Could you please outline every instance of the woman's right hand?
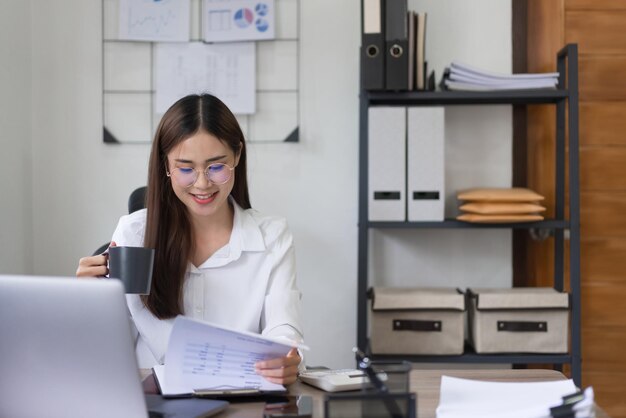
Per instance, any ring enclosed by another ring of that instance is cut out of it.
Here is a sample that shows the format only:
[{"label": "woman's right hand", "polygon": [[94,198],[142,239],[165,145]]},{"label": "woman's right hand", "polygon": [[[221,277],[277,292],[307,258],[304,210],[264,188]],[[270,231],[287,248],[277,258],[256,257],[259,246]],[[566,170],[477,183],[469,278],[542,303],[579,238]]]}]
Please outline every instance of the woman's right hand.
[{"label": "woman's right hand", "polygon": [[[108,266],[108,249],[104,253],[94,256],[84,257],[79,260],[79,264],[76,273],[76,277],[105,277],[109,273]],[[111,242],[109,246],[110,247],[116,246],[115,242]]]}]

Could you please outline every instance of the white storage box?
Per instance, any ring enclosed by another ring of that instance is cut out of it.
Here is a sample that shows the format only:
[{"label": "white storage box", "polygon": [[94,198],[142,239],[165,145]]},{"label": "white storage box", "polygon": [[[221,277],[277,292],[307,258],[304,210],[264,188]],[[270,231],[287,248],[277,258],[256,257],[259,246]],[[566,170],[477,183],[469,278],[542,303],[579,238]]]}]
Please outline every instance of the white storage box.
[{"label": "white storage box", "polygon": [[373,354],[429,354],[433,355],[462,354],[464,349],[464,335],[465,297],[459,289],[425,288],[379,288],[369,290],[372,301],[370,348]]},{"label": "white storage box", "polygon": [[472,343],[477,353],[564,353],[568,352],[569,295],[550,288],[529,288],[495,289],[468,289],[469,325]]}]

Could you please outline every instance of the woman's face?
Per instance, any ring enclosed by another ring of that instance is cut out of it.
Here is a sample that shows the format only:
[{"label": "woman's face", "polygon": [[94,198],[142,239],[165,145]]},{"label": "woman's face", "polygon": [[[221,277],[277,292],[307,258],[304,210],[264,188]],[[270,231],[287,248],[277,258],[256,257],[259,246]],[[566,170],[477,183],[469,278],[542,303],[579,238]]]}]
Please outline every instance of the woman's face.
[{"label": "woman's face", "polygon": [[[173,190],[176,195],[189,211],[190,215],[201,218],[211,216],[225,214],[228,210],[228,197],[234,185],[235,170],[230,170],[238,164],[238,158],[228,146],[216,137],[204,131],[200,131],[174,147],[167,156],[168,160],[168,169]],[[214,164],[226,164],[226,166],[212,166],[209,170],[211,177],[214,181],[210,181],[205,174],[207,167]],[[193,177],[194,169],[198,179],[186,188],[190,181],[180,181]],[[222,183],[227,178],[227,182]]]}]

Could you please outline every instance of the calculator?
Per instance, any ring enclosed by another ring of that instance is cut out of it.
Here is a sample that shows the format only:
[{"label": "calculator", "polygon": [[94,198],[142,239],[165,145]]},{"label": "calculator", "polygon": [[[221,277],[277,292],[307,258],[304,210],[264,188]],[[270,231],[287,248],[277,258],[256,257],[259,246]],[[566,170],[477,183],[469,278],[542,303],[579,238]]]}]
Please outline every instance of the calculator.
[{"label": "calculator", "polygon": [[308,384],[328,392],[337,392],[355,390],[360,390],[364,385],[369,383],[369,380],[363,371],[355,369],[342,369],[326,370],[310,370],[300,373],[299,377],[301,381]]}]

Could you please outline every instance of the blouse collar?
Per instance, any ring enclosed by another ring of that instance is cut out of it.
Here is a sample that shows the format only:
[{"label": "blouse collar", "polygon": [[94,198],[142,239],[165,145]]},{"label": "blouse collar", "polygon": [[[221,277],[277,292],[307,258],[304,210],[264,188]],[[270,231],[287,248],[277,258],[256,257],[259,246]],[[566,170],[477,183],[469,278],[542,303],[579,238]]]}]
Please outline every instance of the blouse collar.
[{"label": "blouse collar", "polygon": [[251,214],[251,210],[243,210],[231,196],[229,196],[229,203],[233,206],[234,210],[233,228],[231,234],[228,244],[218,250],[207,260],[197,268],[190,262],[190,272],[198,272],[202,269],[220,267],[228,264],[239,259],[243,251],[265,251],[266,248],[261,229]]}]

